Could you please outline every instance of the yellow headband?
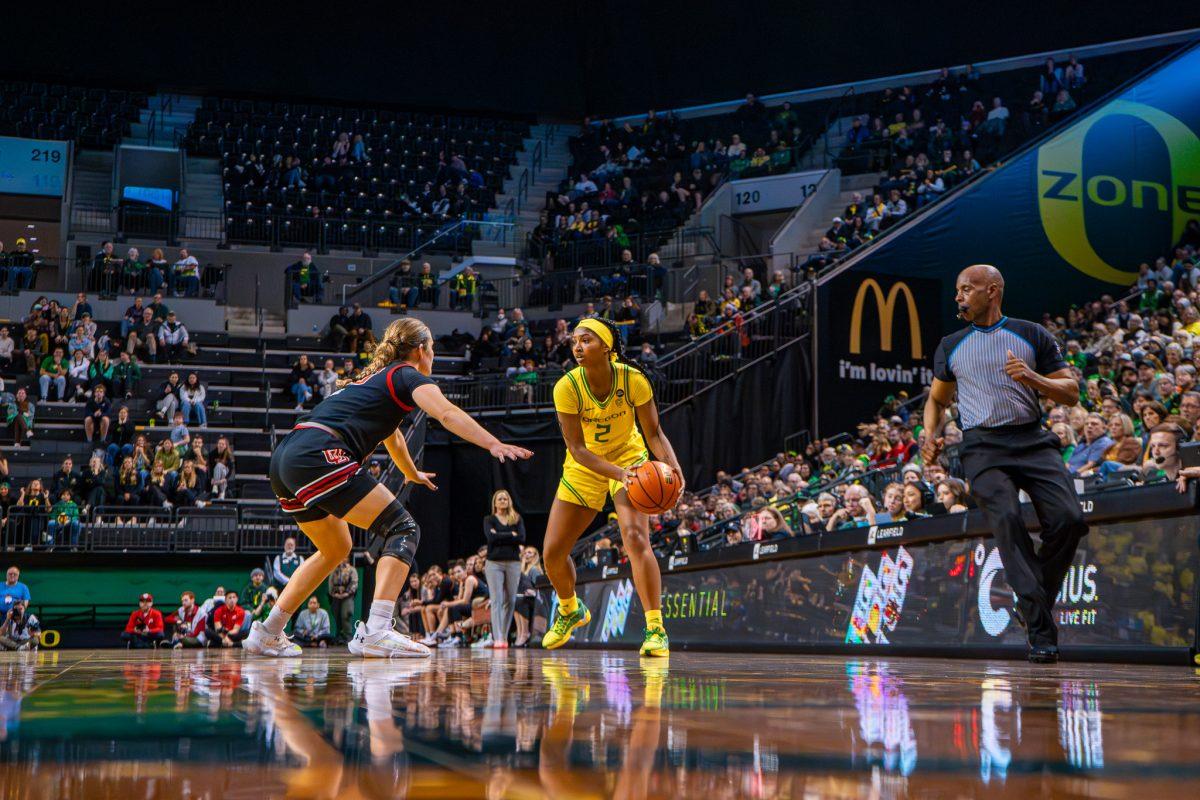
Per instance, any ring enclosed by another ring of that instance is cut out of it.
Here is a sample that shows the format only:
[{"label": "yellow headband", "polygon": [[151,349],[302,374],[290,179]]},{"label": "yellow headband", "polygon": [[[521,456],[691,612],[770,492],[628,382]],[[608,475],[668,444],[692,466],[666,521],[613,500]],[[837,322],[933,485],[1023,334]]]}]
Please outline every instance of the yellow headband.
[{"label": "yellow headband", "polygon": [[608,327],[594,318],[584,318],[576,325],[576,330],[583,328],[597,335],[604,344],[611,350],[613,349],[613,341],[612,334]]}]

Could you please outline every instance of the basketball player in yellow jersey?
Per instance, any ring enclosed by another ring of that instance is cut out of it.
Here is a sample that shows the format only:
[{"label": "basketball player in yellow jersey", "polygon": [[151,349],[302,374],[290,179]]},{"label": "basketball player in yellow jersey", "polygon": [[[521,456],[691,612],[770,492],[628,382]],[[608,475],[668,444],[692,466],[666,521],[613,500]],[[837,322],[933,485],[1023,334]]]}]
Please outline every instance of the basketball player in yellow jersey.
[{"label": "basketball player in yellow jersey", "polygon": [[571,549],[611,495],[615,507],[622,538],[646,618],[642,656],[667,656],[670,647],[661,614],[661,574],[649,541],[649,517],[632,506],[625,489],[633,477],[632,468],[649,459],[647,449],[674,470],[682,488],[683,474],[670,443],[661,429],[650,382],[642,372],[622,358],[619,331],[603,320],[588,318],[579,322],[572,334],[572,352],[579,365],[558,381],[554,389],[554,402],[567,449],[562,478],[550,511],[544,547],[544,569],[559,598],[556,616],[542,642],[544,649],[555,649],[566,643],[575,629],[590,622],[590,612],[575,595],[575,569],[570,557]]}]

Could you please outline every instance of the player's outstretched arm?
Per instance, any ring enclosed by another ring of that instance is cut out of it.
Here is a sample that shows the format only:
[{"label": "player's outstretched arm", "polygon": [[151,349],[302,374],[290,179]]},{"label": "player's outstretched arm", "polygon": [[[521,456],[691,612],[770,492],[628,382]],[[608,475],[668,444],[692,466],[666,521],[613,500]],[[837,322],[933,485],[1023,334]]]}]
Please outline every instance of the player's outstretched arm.
[{"label": "player's outstretched arm", "polygon": [[532,452],[524,448],[500,442],[497,438],[481,426],[464,411],[448,400],[435,384],[425,384],[413,390],[412,395],[418,406],[446,428],[463,439],[484,449],[502,462],[509,460],[526,459],[532,456]]},{"label": "player's outstretched arm", "polygon": [[389,454],[407,481],[424,485],[430,489],[436,491],[437,487],[431,480],[437,473],[423,472],[419,470],[412,458],[406,442],[398,428],[397,430],[383,442]]},{"label": "player's outstretched arm", "polygon": [[651,453],[659,460],[671,467],[675,471],[680,484],[680,493],[686,488],[685,477],[672,446],[662,429],[655,402],[652,398],[650,401],[636,408],[637,418]]}]

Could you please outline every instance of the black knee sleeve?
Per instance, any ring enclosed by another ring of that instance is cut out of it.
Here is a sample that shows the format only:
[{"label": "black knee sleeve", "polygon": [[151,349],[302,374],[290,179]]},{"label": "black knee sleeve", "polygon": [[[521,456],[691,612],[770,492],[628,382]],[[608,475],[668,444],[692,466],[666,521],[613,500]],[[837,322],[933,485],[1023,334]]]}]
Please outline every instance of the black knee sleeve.
[{"label": "black knee sleeve", "polygon": [[393,557],[411,566],[414,562],[420,538],[419,527],[411,515],[398,500],[394,500],[377,518],[368,531],[371,537],[367,550],[368,555],[373,562],[378,562],[380,558],[387,556]]}]

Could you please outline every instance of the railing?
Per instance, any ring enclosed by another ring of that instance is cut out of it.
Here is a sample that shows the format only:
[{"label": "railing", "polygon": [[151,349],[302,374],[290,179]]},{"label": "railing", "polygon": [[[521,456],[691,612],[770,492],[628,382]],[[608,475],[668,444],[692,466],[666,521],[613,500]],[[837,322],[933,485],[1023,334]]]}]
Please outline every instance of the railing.
[{"label": "railing", "polygon": [[263,399],[264,415],[263,430],[272,430],[272,450],[274,450],[274,429],[271,419],[273,389],[267,369],[267,345],[264,339],[265,313],[260,300],[261,282],[260,277],[255,275],[254,307],[257,325],[257,339],[256,346],[261,356],[260,367],[262,371],[261,378],[261,388],[263,392]]},{"label": "railing", "polygon": [[36,615],[43,627],[64,628],[80,628],[117,627],[129,618],[130,604],[89,604],[43,603],[34,602],[30,607],[30,611]]},{"label": "railing", "polygon": [[[80,520],[77,534],[68,526],[54,526],[47,510],[24,507],[11,507],[0,538],[4,552],[64,552],[72,550],[87,552],[218,552],[241,553],[280,552],[285,539],[299,532],[292,518],[278,509],[240,508],[224,505],[211,505],[206,507],[106,506],[94,508],[91,520]],[[367,545],[367,533],[352,528],[354,548],[362,550]],[[312,551],[312,546],[305,537],[299,537],[301,551]]]},{"label": "railing", "polygon": [[[513,200],[515,201],[514,209],[514,213],[519,213],[527,200],[531,183],[530,168],[526,167],[522,172],[516,183],[516,189]],[[539,141],[537,148],[541,146]]]},{"label": "railing", "polygon": [[555,242],[544,240],[530,232],[526,237],[525,251],[530,258],[541,259],[547,269],[557,271],[603,267],[620,261],[623,251],[628,250],[632,253],[634,261],[644,262],[650,254],[662,251],[670,254],[662,259],[665,265],[683,258],[715,254],[712,228],[697,226],[673,226],[624,234],[621,238],[596,237],[562,240]]},{"label": "railing", "polygon": [[[27,264],[23,263],[13,264],[11,259],[18,254],[11,253],[9,254],[0,254],[0,294],[16,294],[23,284],[26,289],[36,287],[38,276],[42,269],[58,269],[58,262],[36,258]],[[26,267],[31,271],[27,277],[23,277],[16,271]]]},{"label": "railing", "polygon": [[[331,249],[356,250],[368,255],[386,251],[405,253],[408,258],[435,245],[442,251],[460,255],[470,252],[470,242],[497,226],[511,229],[511,223],[482,220],[455,220],[440,226],[418,220],[399,221],[379,219],[362,219],[346,220],[265,212],[231,211],[224,219],[228,242],[268,245],[275,247],[301,247],[325,254]],[[501,236],[498,240],[504,243],[509,238]]]},{"label": "railing", "polygon": [[613,267],[595,269],[547,272],[535,270],[525,274],[480,280],[479,306],[488,311],[496,308],[529,307],[542,307],[559,308],[566,305],[600,302],[603,297],[612,296],[618,301],[627,296],[636,296],[647,302],[655,298],[663,289],[667,272],[642,264],[633,264],[619,272]]},{"label": "railing", "polygon": [[[0,529],[0,550],[7,552],[79,551],[83,552],[276,553],[281,551],[285,538],[296,537],[298,550],[306,554],[314,549],[307,537],[298,536],[299,530],[292,518],[277,507],[269,508],[212,504],[202,507],[170,507],[137,505],[96,507],[88,518],[80,518],[77,531],[71,524],[61,525],[51,518],[48,509],[24,506],[11,506]],[[425,414],[414,416],[403,435],[418,465],[423,452],[426,428]],[[360,552],[366,548],[370,536],[367,532],[351,526],[353,549]],[[402,491],[403,487],[393,481],[389,488]]]},{"label": "railing", "polygon": [[[150,294],[148,268],[137,274],[126,275],[121,268],[106,272],[99,272],[94,269],[92,258],[78,258],[75,265],[79,278],[79,286],[82,290],[96,292],[102,297],[115,298],[124,290],[130,290],[138,294]],[[213,299],[219,304],[225,304],[228,284],[227,276],[233,265],[208,263],[201,266],[200,273],[200,296]],[[162,291],[166,292],[170,285],[167,276],[163,276]]]},{"label": "railing", "polygon": [[456,404],[473,412],[494,411],[544,410],[553,404],[553,386],[563,372],[557,369],[547,369],[534,374],[528,379],[519,379],[502,374],[480,375],[469,379],[441,382],[439,385],[446,397]]},{"label": "railing", "polygon": [[343,304],[356,298],[369,289],[373,290],[371,297],[375,297],[377,288],[397,270],[402,261],[414,259],[424,251],[436,247],[440,251],[449,251],[457,255],[469,253],[472,241],[476,238],[490,234],[489,240],[504,244],[511,242],[515,224],[507,222],[463,219],[450,223],[420,239],[416,237],[410,242],[411,246],[405,254],[357,285],[343,287]]},{"label": "railing", "polygon": [[855,87],[850,85],[831,105],[826,112],[824,130],[821,135],[823,147],[823,166],[828,168],[836,159],[831,151],[830,142],[830,131],[834,123],[842,117],[841,113],[848,98],[852,98],[856,93]]},{"label": "railing", "polygon": [[161,240],[170,245],[177,245],[181,239],[209,239],[220,242],[224,240],[226,219],[223,215],[197,212],[175,211],[137,206],[121,206],[111,207],[76,205],[71,210],[71,230],[75,232],[92,232],[112,235],[119,234],[129,237]]},{"label": "railing", "polygon": [[146,145],[152,145],[155,137],[155,133],[157,125],[157,121],[158,109],[151,109],[150,114],[147,120],[147,126]]},{"label": "railing", "polygon": [[115,220],[115,209],[110,207],[80,205],[76,203],[71,210],[71,220],[70,227],[72,232],[89,232],[111,234],[117,231],[117,224]]},{"label": "railing", "polygon": [[739,314],[722,320],[716,329],[668,355],[651,371],[661,412],[730,377],[789,346],[811,332],[812,304],[815,297],[812,283],[805,282],[745,315]]},{"label": "railing", "polygon": [[[714,330],[666,355],[657,365],[646,370],[655,386],[661,412],[771,356],[809,334],[813,294],[810,283],[806,282],[744,315],[740,313],[717,324]],[[446,383],[443,388],[459,405],[472,410],[514,410],[529,408],[544,409],[552,406],[552,386],[558,372],[552,367],[527,382],[513,380],[513,376],[479,374],[471,379]],[[498,283],[503,289],[496,296],[521,301],[500,307],[550,305],[585,302],[606,294],[619,294],[611,283],[612,269],[560,274],[528,275],[506,281],[484,281],[483,287]],[[646,267],[635,267],[625,286],[633,293],[656,292],[661,278]],[[635,323],[621,329],[632,334],[639,330]],[[490,367],[498,370],[499,358]]]}]

